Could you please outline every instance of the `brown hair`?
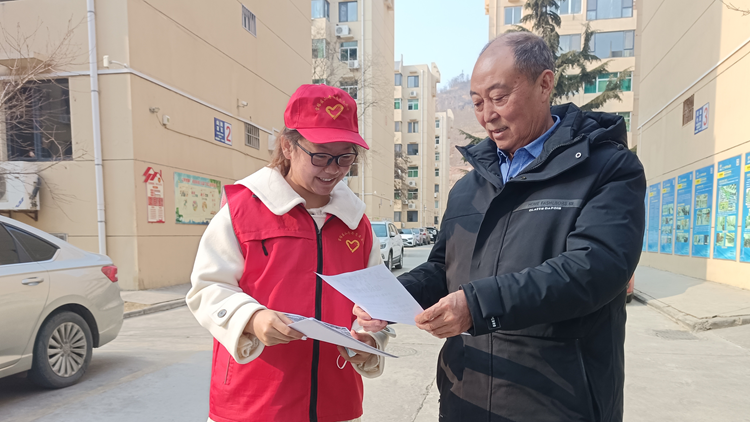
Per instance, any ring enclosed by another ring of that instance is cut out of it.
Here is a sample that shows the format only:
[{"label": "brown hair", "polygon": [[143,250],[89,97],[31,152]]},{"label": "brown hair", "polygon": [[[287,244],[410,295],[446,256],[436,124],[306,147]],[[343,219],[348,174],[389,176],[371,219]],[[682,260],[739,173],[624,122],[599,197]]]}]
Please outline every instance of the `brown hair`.
[{"label": "brown hair", "polygon": [[[291,163],[290,160],[285,157],[283,151],[283,140],[285,140],[291,144],[292,149],[296,148],[300,141],[305,139],[297,130],[284,127],[278,138],[274,147],[268,167],[277,169],[285,178],[289,172]],[[358,163],[365,150],[358,145],[352,144],[353,151],[358,154],[358,156],[353,165]]]}]

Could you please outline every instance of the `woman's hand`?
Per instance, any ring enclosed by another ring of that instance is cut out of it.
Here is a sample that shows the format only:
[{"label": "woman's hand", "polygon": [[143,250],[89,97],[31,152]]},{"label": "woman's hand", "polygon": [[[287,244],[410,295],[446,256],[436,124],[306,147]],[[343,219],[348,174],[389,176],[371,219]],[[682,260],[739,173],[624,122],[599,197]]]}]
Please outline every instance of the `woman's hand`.
[{"label": "woman's hand", "polygon": [[[343,358],[347,361],[353,364],[361,364],[365,362],[372,354],[370,353],[354,350],[357,354],[351,357],[350,357],[345,348],[341,346],[337,346],[337,348]],[[354,338],[373,347],[378,348],[374,338],[370,335],[365,333],[358,333],[353,330],[349,330]]]},{"label": "woman's hand", "polygon": [[293,322],[287,316],[282,313],[266,309],[257,312],[253,315],[246,326],[244,331],[256,336],[264,345],[269,346],[280,344],[286,344],[292,341],[303,338],[303,334],[287,326]]}]

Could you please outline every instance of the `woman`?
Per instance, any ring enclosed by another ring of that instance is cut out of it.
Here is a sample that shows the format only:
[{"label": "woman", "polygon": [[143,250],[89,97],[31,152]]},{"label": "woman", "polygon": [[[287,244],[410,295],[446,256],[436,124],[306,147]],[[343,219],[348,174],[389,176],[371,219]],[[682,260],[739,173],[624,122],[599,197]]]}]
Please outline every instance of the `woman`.
[{"label": "woman", "polygon": [[[240,421],[308,421],[333,422],[357,420],[362,414],[363,389],[361,376],[374,377],[382,373],[384,363],[379,356],[360,352],[351,356],[344,348],[303,338],[302,334],[288,327],[291,321],[284,313],[292,313],[347,327],[353,326],[352,303],[314,274],[337,274],[382,264],[378,242],[374,241],[369,221],[364,214],[365,204],[341,181],[367,145],[358,132],[356,102],[341,89],[321,85],[303,85],[291,97],[284,116],[286,127],[281,134],[269,166],[232,185],[225,186],[225,205],[210,223],[200,243],[191,279],[193,286],[187,297],[188,306],[202,326],[208,329],[215,338],[210,395],[210,420],[217,422]],[[369,345],[384,349],[388,338],[387,331],[372,334],[356,332],[354,326],[351,335]]]}]

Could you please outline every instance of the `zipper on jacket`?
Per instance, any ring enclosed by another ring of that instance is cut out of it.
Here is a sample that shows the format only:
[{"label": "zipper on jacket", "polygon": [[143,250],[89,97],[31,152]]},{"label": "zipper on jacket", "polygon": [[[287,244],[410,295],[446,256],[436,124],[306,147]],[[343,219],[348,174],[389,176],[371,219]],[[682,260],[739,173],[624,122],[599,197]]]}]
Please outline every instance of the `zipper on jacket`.
[{"label": "zipper on jacket", "polygon": [[265,256],[267,256],[269,255],[267,250],[265,246],[265,241],[268,239],[265,239],[261,240],[262,249]]},{"label": "zipper on jacket", "polygon": [[[320,342],[317,340],[313,340],[313,351],[311,373],[311,382],[309,416],[311,422],[317,422],[317,410],[318,374],[320,347]],[[317,247],[317,274],[323,273],[323,256],[322,229],[325,224],[325,221],[320,229],[312,216],[310,216],[312,220],[316,231]],[[315,318],[321,321],[322,315],[322,279],[316,275],[315,312]]]}]

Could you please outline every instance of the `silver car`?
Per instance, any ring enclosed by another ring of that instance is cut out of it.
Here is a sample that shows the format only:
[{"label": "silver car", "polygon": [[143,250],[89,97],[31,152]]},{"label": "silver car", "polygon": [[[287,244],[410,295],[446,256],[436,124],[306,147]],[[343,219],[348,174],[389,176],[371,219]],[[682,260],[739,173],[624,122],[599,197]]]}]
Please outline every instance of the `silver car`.
[{"label": "silver car", "polygon": [[117,281],[117,269],[107,256],[87,252],[38,229],[0,215],[0,378],[28,370],[28,379],[45,388],[60,388],[74,384],[83,376],[92,358],[92,348],[101,346],[113,340],[120,331],[123,321],[123,303]]}]

